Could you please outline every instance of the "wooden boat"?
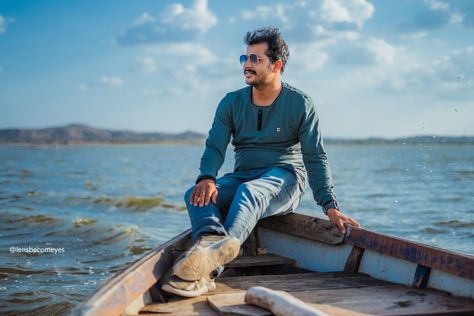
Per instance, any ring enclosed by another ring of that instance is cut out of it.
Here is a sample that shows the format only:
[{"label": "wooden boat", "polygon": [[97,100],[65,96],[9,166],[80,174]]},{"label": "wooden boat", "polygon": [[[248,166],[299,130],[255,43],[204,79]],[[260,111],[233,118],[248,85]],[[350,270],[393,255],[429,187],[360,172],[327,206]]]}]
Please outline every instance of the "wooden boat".
[{"label": "wooden boat", "polygon": [[243,246],[243,254],[228,265],[223,275],[216,279],[217,289],[203,296],[195,298],[181,298],[168,295],[160,290],[160,280],[178,255],[190,246],[190,231],[184,232],[149,253],[107,282],[87,300],[74,309],[73,315],[154,315],[158,314],[185,315],[264,315],[269,313],[254,310],[243,302],[244,293],[249,287],[262,286],[276,290],[283,290],[330,315],[474,315],[474,257],[460,254],[410,241],[377,233],[364,229],[349,227],[345,236],[339,233],[333,225],[325,220],[299,214],[291,214],[283,216],[268,218],[261,221]]}]

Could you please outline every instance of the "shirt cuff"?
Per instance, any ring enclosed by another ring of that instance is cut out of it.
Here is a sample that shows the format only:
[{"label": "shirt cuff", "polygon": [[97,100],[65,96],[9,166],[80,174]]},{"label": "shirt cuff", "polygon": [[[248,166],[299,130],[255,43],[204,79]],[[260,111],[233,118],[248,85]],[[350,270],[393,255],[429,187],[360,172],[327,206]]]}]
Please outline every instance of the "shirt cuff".
[{"label": "shirt cuff", "polygon": [[206,180],[210,179],[214,181],[214,183],[216,182],[216,178],[210,175],[201,175],[197,178],[196,183],[197,185],[200,181],[205,180]]},{"label": "shirt cuff", "polygon": [[339,208],[338,204],[336,200],[331,200],[327,202],[322,206],[324,214],[327,215],[327,211],[332,208],[335,209],[339,210]]}]

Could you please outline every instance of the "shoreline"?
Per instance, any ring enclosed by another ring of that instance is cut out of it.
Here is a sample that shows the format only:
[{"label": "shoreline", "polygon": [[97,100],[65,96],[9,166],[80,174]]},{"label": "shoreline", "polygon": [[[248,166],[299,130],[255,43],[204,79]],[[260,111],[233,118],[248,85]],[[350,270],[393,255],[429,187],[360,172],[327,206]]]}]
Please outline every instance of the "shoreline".
[{"label": "shoreline", "polygon": [[[54,142],[50,143],[46,142],[0,142],[0,146],[19,147],[58,147],[103,146],[168,146],[191,145],[205,145],[205,139],[198,141],[164,141],[142,142]],[[399,139],[391,140],[387,139],[381,140],[350,140],[329,139],[323,140],[325,145],[336,145],[359,146],[368,146],[379,145],[383,146],[396,145],[406,145],[410,146],[425,145],[457,145],[474,146],[474,140],[469,139],[465,141],[455,140],[426,141],[416,140],[407,140]]]}]

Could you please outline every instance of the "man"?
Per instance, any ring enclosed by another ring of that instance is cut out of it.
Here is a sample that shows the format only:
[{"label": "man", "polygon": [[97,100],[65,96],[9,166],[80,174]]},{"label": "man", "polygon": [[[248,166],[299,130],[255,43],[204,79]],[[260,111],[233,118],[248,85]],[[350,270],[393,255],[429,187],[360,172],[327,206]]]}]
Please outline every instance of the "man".
[{"label": "man", "polygon": [[[238,256],[241,244],[245,241],[259,220],[265,217],[293,212],[298,206],[303,194],[307,175],[315,199],[329,219],[341,232],[345,232],[344,223],[360,227],[356,221],[340,212],[335,197],[331,175],[319,128],[319,121],[312,100],[302,92],[281,81],[289,54],[288,47],[277,28],[263,28],[246,34],[247,53],[240,58],[247,87],[228,94],[219,103],[200,164],[200,173],[195,185],[184,196],[191,222],[194,246],[178,259],[173,267],[174,275],[162,288],[167,292],[190,297],[203,294],[216,287],[210,274]],[[224,161],[226,150],[231,138],[235,151],[235,171],[217,179],[217,174]]]}]

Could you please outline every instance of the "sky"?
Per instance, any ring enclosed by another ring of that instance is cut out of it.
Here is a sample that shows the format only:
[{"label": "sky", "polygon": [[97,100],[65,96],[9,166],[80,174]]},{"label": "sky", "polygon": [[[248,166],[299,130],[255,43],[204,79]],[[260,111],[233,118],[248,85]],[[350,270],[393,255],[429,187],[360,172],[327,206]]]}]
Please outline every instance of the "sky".
[{"label": "sky", "polygon": [[217,105],[225,94],[246,86],[238,58],[246,49],[243,39],[247,31],[266,26],[278,27],[290,47],[290,57],[282,79],[311,96],[319,114],[323,136],[348,138],[385,137],[391,138],[419,135],[474,135],[474,0],[416,0],[383,1],[353,0],[250,1],[196,0],[190,1],[126,0],[79,1],[67,0],[0,0],[0,128],[39,128],[76,123],[82,123],[100,128],[131,130],[141,132],[181,132],[189,130],[208,133]]}]

